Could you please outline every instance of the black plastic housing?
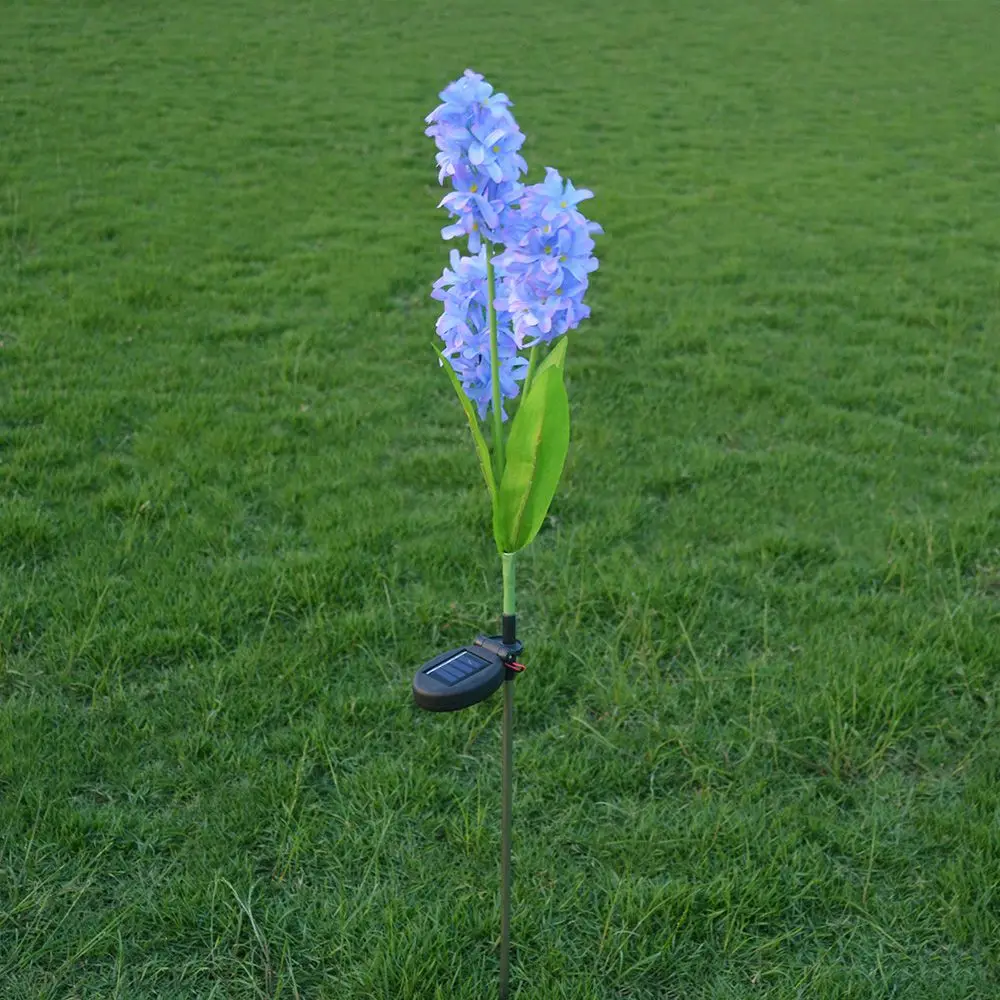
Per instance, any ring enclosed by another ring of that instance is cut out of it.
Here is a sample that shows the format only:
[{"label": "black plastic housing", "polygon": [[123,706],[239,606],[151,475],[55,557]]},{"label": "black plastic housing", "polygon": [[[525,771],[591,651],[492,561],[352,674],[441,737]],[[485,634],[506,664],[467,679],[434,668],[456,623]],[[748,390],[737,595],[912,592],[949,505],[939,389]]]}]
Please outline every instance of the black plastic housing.
[{"label": "black plastic housing", "polygon": [[440,712],[461,710],[486,699],[507,679],[512,680],[516,672],[507,665],[523,648],[519,641],[506,647],[499,637],[479,636],[474,643],[439,654],[422,666],[413,679],[413,696],[417,705],[426,710]]},{"label": "black plastic housing", "polygon": [[[429,711],[457,711],[486,699],[503,683],[505,667],[504,661],[497,655],[479,646],[469,645],[442,653],[425,663],[415,675],[413,683],[413,696],[417,705]],[[448,665],[464,653],[470,654],[485,662],[483,666],[456,682],[448,683],[443,679],[441,671],[448,671]]]}]

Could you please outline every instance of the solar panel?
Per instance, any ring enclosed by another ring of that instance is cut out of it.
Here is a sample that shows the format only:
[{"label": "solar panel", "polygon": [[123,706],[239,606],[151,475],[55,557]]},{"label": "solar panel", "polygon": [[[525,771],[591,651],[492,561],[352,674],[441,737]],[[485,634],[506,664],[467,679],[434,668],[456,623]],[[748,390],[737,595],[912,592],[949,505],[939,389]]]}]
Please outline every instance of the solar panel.
[{"label": "solar panel", "polygon": [[489,665],[490,661],[465,650],[461,650],[456,655],[428,670],[426,674],[434,676],[448,686],[452,686],[467,677]]}]

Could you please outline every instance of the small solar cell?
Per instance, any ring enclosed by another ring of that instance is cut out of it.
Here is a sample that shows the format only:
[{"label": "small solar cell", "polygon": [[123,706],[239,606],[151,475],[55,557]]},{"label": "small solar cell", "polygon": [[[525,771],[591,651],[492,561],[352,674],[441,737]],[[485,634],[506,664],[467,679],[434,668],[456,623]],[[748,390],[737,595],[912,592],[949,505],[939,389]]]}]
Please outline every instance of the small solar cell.
[{"label": "small solar cell", "polygon": [[489,665],[489,661],[466,650],[463,650],[450,659],[426,672],[443,681],[446,685],[451,686]]}]

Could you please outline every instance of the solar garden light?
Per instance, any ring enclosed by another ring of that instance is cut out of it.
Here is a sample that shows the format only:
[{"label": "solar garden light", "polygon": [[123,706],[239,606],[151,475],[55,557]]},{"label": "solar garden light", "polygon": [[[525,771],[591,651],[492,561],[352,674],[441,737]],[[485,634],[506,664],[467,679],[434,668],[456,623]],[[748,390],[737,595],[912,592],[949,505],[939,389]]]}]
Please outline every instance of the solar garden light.
[{"label": "solar garden light", "polygon": [[[528,169],[519,151],[525,139],[510,111],[511,101],[470,69],[440,93],[443,103],[427,116],[427,134],[436,140],[439,183],[453,186],[440,203],[455,220],[442,229],[442,237],[467,239],[470,257],[451,250],[450,263],[430,293],[445,306],[436,327],[445,347],[434,349],[456,392],[467,418],[492,506],[494,537],[503,566],[502,636],[479,635],[471,644],[433,656],[415,675],[412,692],[417,705],[431,711],[457,711],[479,702],[503,686],[500,998],[506,1000],[509,982],[513,736],[513,680],[525,668],[515,660],[524,649],[516,637],[515,554],[532,542],[543,522],[562,473],[569,442],[569,405],[563,378],[568,332],[590,315],[583,301],[589,273],[598,267],[591,235],[603,229],[580,214],[577,203],[593,196],[547,167],[545,181],[527,187],[519,179]],[[506,436],[503,400],[519,399]]]}]

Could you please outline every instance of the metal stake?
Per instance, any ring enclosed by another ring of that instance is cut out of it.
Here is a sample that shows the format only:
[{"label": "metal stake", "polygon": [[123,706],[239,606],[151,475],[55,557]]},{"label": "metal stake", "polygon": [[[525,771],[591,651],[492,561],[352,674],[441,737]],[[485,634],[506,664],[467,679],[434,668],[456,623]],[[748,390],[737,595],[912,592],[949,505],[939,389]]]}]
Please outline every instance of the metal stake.
[{"label": "metal stake", "polygon": [[507,668],[503,686],[502,771],[502,819],[501,872],[501,908],[502,914],[500,968],[500,1000],[507,1000],[508,996],[511,907],[512,790],[513,754],[513,712],[514,672]]},{"label": "metal stake", "polygon": [[[505,666],[503,689],[502,766],[501,867],[501,943],[499,1000],[508,1000],[509,966],[510,962],[512,815],[513,757],[513,700],[515,671],[509,664]],[[503,589],[502,642],[508,647],[514,647],[516,642],[515,583],[515,559],[512,553],[502,553]]]}]

